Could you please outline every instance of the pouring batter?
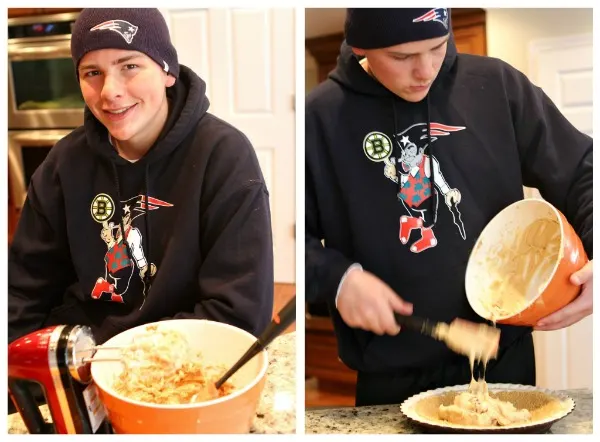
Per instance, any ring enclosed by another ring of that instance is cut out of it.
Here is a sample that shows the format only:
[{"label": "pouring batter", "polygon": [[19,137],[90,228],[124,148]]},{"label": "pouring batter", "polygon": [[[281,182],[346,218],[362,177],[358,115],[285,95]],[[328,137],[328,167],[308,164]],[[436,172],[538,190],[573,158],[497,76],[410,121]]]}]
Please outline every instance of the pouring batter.
[{"label": "pouring batter", "polygon": [[449,324],[443,323],[438,323],[434,330],[434,337],[445,342],[448,347],[458,353],[468,356],[471,362],[471,370],[472,372],[474,360],[481,360],[486,364],[491,359],[495,358],[497,355],[500,336],[500,330],[485,324],[478,324],[460,319],[456,319]]},{"label": "pouring batter", "polygon": [[503,426],[527,421],[532,417],[527,409],[517,410],[512,403],[493,398],[489,394],[487,384],[483,378],[476,380],[473,375],[475,362],[481,362],[485,368],[489,361],[497,356],[500,333],[498,329],[482,324],[476,324],[458,319],[449,324],[440,323],[436,328],[435,333],[440,340],[444,340],[448,346],[456,352],[466,355],[469,359],[471,371],[471,381],[468,390],[457,395],[452,405],[447,406],[441,405],[439,411],[440,419],[453,423],[463,425],[490,426]]}]

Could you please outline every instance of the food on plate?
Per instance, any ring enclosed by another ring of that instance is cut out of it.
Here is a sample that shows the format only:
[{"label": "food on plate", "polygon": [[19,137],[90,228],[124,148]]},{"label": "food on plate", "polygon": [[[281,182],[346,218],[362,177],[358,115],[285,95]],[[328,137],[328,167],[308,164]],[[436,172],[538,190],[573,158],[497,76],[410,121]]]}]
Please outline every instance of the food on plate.
[{"label": "food on plate", "polygon": [[439,418],[446,421],[459,425],[474,426],[505,426],[530,422],[532,416],[529,410],[525,409],[518,409],[510,402],[491,397],[488,392],[487,383],[483,380],[475,381],[473,378],[468,390],[457,395],[454,399],[454,403],[448,406],[440,405],[439,410]]},{"label": "food on plate", "polygon": [[473,370],[475,361],[481,361],[485,367],[491,358],[495,358],[497,354],[500,335],[500,330],[485,324],[477,324],[461,320],[455,320],[449,325],[441,323],[436,330],[437,335],[446,342],[451,349],[468,357],[471,367],[472,379],[468,390],[457,395],[454,399],[453,404],[447,406],[443,404],[439,406],[439,418],[452,423],[460,425],[489,426],[504,426],[517,423],[526,422],[532,418],[528,410],[517,410],[512,403],[493,398],[489,395],[487,385],[484,379],[477,380],[473,379]]},{"label": "food on plate", "polygon": [[491,314],[489,319],[494,319],[512,315],[524,309],[529,300],[534,299],[544,288],[552,274],[560,251],[561,241],[561,231],[559,221],[551,219],[538,219],[527,226],[508,241],[499,244],[495,250],[491,251],[488,261],[490,274],[496,275],[481,298],[482,307]]},{"label": "food on plate", "polygon": [[115,380],[113,387],[116,392],[133,400],[159,404],[185,404],[202,402],[231,394],[234,388],[229,381],[217,390],[214,384],[221,374],[225,372],[226,367],[209,365],[202,361],[201,355],[191,348],[184,334],[175,330],[165,329],[153,325],[146,327],[145,331],[134,337],[131,344],[121,350],[121,358],[124,368]]}]

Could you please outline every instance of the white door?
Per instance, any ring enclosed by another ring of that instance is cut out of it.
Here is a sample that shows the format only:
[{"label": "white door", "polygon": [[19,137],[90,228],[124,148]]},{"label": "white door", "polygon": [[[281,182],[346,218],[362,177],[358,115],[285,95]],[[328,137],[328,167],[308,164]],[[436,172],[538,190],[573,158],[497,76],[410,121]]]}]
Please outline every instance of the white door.
[{"label": "white door", "polygon": [[191,68],[207,82],[207,94],[211,104],[209,111],[242,131],[250,140],[255,148],[270,194],[273,230],[275,266],[275,281],[281,283],[295,283],[295,114],[294,105],[295,83],[295,25],[293,9],[197,9],[162,9],[181,63]]},{"label": "white door", "polygon": [[[586,35],[537,41],[532,43],[530,49],[530,79],[537,85],[541,87],[573,125],[583,132],[591,136],[593,131],[592,117],[593,103],[593,66],[592,35]],[[592,388],[593,364],[593,326],[592,315],[566,329],[549,332],[533,332],[536,349],[537,377],[539,386],[554,389],[581,388]]]}]

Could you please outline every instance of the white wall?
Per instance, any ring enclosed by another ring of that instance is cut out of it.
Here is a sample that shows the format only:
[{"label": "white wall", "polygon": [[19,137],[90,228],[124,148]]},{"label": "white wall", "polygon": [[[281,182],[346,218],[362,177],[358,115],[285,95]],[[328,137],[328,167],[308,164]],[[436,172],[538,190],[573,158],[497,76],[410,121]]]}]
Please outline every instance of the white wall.
[{"label": "white wall", "polygon": [[[530,44],[536,40],[592,33],[593,28],[592,9],[560,8],[539,9],[531,8],[491,8],[486,10],[486,32],[488,56],[500,58],[525,74],[529,75]],[[525,197],[541,197],[536,190],[525,188]]]},{"label": "white wall", "polygon": [[533,40],[565,36],[592,33],[593,26],[592,21],[592,9],[569,9],[565,8],[547,9],[517,9],[513,8],[503,9],[489,8],[486,14],[486,31],[488,55],[504,60],[527,75],[529,67],[529,45]]}]

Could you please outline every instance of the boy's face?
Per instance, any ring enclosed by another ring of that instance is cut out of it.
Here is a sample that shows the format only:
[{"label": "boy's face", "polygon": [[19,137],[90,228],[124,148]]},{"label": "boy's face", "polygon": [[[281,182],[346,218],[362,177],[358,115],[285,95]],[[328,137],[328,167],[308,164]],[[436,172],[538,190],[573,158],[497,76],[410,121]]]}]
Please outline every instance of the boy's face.
[{"label": "boy's face", "polygon": [[161,131],[168,112],[168,104],[166,96],[166,88],[175,84],[175,78],[165,73],[156,62],[142,52],[117,49],[102,49],[89,52],[81,59],[78,70],[82,94],[86,104],[95,116],[108,130],[112,137],[120,141],[134,142],[144,140],[156,127],[157,135]]},{"label": "boy's face", "polygon": [[357,55],[366,57],[369,69],[373,76],[385,87],[405,100],[412,102],[418,102],[425,98],[441,67],[446,54],[448,35],[437,38],[401,44],[385,48],[368,50],[352,48]]}]

